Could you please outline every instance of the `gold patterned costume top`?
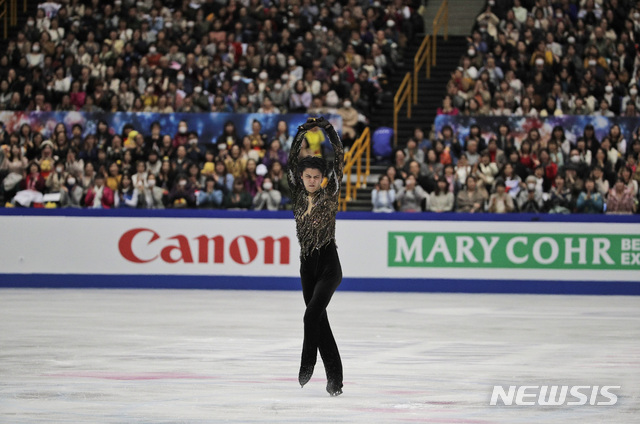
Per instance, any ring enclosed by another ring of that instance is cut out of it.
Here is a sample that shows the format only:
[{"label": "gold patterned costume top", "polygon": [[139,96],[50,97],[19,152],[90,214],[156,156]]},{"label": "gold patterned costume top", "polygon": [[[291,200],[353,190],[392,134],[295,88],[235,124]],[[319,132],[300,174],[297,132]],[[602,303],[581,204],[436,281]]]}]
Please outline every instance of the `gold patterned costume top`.
[{"label": "gold patterned costume top", "polygon": [[344,159],[342,142],[334,128],[326,121],[321,118],[319,126],[324,129],[333,147],[335,154],[332,165],[327,167],[325,174],[327,181],[326,187],[322,187],[312,194],[312,208],[308,214],[309,195],[304,186],[301,176],[302,170],[298,168],[300,150],[306,133],[313,125],[308,123],[299,127],[298,132],[293,140],[288,163],[289,168],[288,179],[292,194],[292,201],[301,258],[309,256],[314,249],[319,249],[331,241],[335,241],[335,220],[339,205],[340,190],[343,174],[343,165]]}]

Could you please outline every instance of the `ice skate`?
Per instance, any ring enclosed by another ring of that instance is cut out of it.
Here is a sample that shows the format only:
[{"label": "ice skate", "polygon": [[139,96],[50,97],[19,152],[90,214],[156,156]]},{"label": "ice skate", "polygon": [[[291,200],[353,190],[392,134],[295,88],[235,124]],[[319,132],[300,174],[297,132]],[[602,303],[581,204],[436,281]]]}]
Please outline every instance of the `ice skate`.
[{"label": "ice skate", "polygon": [[313,365],[303,365],[300,367],[299,376],[299,382],[302,388],[303,387],[308,383],[312,376],[313,375],[314,367]]},{"label": "ice skate", "polygon": [[343,384],[338,382],[328,381],[326,388],[327,392],[332,396],[338,396],[342,394],[343,392],[342,390]]}]

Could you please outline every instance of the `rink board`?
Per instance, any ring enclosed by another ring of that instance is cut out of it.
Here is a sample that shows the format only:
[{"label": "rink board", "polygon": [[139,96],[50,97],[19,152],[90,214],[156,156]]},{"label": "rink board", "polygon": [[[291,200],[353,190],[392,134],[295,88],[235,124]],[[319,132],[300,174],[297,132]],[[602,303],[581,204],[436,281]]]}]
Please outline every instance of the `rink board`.
[{"label": "rink board", "polygon": [[[337,223],[336,236],[344,277],[342,290],[375,291],[612,294],[640,294],[640,221],[637,216],[565,216],[516,214],[510,215],[340,213]],[[103,211],[79,210],[5,210],[0,213],[3,242],[0,246],[0,287],[185,288],[290,290],[299,288],[299,251],[295,233],[295,225],[290,212],[168,211],[125,210]]]}]

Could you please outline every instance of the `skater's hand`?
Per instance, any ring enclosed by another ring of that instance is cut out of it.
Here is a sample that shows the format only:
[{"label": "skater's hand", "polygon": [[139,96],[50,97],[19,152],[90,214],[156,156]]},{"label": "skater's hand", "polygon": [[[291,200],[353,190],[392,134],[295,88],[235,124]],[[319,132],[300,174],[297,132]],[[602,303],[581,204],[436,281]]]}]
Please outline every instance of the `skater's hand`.
[{"label": "skater's hand", "polygon": [[318,118],[308,118],[306,123],[300,126],[299,129],[302,129],[307,131],[315,127],[319,127],[325,129],[330,127],[331,125],[324,117],[320,117]]},{"label": "skater's hand", "polygon": [[318,126],[323,129],[327,129],[332,126],[330,122],[323,117],[319,117],[317,121]]},{"label": "skater's hand", "polygon": [[312,129],[317,126],[318,126],[317,119],[318,118],[308,118],[306,122],[298,127],[298,129],[307,131]]}]

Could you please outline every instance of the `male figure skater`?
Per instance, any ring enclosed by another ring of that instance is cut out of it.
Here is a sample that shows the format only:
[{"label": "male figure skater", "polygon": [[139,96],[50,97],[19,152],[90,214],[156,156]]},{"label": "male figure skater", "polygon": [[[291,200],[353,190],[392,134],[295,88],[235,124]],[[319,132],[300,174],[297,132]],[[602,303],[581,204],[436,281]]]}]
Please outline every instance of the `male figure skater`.
[{"label": "male figure skater", "polygon": [[[340,187],[343,174],[343,148],[340,138],[331,124],[323,118],[309,118],[306,123],[299,127],[290,150],[288,179],[291,188],[297,235],[300,244],[301,266],[300,270],[303,295],[306,307],[304,318],[304,337],[299,378],[299,382],[302,387],[311,379],[319,350],[325,367],[327,378],[326,390],[332,396],[342,395],[343,373],[340,355],[328,321],[326,309],[333,294],[341,282],[342,273],[335,242],[335,223],[339,202]],[[327,164],[323,158],[308,156],[300,159],[299,156],[305,132],[317,126],[326,132],[335,152],[335,156],[331,169],[327,170]],[[326,187],[321,187],[325,175],[328,180]]]}]

